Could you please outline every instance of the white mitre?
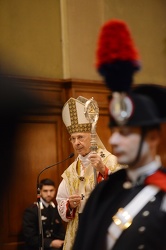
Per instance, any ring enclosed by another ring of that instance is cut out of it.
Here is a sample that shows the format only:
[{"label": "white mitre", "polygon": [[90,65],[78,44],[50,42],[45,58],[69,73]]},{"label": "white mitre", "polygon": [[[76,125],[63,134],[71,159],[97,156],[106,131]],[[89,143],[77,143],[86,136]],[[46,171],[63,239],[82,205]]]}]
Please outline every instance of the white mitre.
[{"label": "white mitre", "polygon": [[[82,133],[87,132],[91,133],[91,125],[92,125],[87,119],[85,115],[85,103],[89,100],[81,96],[80,96],[76,99],[71,97],[64,105],[62,111],[62,119],[69,133],[69,134],[78,133]],[[97,146],[100,148],[105,149],[105,147],[97,134],[96,133],[96,138]]]}]

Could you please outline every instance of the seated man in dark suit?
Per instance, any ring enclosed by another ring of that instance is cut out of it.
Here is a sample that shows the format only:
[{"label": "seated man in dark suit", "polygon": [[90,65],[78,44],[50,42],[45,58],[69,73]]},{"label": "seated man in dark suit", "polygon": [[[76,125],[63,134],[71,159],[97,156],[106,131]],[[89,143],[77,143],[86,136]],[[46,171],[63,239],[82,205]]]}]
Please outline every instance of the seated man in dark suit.
[{"label": "seated man in dark suit", "polygon": [[39,242],[40,238],[39,231],[39,221],[40,217],[38,216],[38,212],[41,211],[41,218],[43,234],[43,246],[45,250],[54,249],[62,249],[65,233],[65,229],[61,218],[58,213],[57,208],[53,201],[55,196],[56,188],[55,190],[55,185],[53,181],[49,179],[44,179],[40,181],[39,189],[40,187],[40,211],[38,208],[38,202],[34,203],[25,210],[23,217],[23,232],[25,240],[26,245],[25,250],[39,250]]}]

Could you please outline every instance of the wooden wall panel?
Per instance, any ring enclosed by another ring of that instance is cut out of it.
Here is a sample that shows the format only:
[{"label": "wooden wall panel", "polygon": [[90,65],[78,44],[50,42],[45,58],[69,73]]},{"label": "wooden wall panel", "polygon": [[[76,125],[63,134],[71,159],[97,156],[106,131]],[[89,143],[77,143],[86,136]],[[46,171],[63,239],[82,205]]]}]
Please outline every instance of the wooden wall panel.
[{"label": "wooden wall panel", "polygon": [[[16,144],[15,165],[15,172],[13,178],[12,191],[9,195],[9,203],[16,209],[14,212],[12,208],[8,215],[10,221],[14,221],[14,219],[19,222],[19,218],[22,214],[22,210],[24,206],[30,204],[32,200],[36,201],[36,189],[37,177],[39,173],[45,166],[50,165],[57,161],[58,158],[57,154],[56,145],[58,141],[58,124],[49,124],[45,123],[41,124],[39,123],[35,124],[23,124],[20,129],[19,137]],[[53,168],[44,172],[41,176],[41,178],[48,176],[53,178],[54,180],[59,178],[57,167]],[[11,235],[16,235],[17,232],[21,225],[20,223],[14,223],[10,225],[9,231]],[[19,204],[19,209],[17,207],[17,204]]]}]

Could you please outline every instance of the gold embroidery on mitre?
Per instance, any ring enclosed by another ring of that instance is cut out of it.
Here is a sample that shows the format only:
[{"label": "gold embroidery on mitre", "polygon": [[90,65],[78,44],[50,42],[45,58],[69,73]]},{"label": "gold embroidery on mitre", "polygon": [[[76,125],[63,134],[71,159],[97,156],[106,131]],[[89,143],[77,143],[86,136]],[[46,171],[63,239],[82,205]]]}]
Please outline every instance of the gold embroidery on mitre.
[{"label": "gold embroidery on mitre", "polygon": [[75,100],[71,99],[70,99],[68,103],[69,107],[70,117],[71,121],[71,125],[67,127],[67,129],[69,133],[70,134],[78,132],[91,132],[91,123],[87,123],[81,124],[78,123],[78,119],[76,105]]}]

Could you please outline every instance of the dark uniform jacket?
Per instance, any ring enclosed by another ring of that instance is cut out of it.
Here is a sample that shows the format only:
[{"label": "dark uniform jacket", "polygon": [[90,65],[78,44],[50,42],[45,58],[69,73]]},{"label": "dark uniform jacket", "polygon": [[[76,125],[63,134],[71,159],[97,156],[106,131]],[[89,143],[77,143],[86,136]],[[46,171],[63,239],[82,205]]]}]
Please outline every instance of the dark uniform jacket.
[{"label": "dark uniform jacket", "polygon": [[[59,239],[64,240],[65,233],[65,229],[60,216],[59,215],[56,206],[49,206],[47,209],[43,204],[43,209],[41,209],[41,215],[43,231],[44,247],[45,250],[50,249],[52,249],[48,246],[50,246],[51,241],[55,239]],[[23,218],[23,233],[25,241],[26,246],[25,247],[26,250],[38,250],[39,248],[39,233],[38,212],[38,208],[37,203],[34,203],[34,204],[27,208],[24,213]]]},{"label": "dark uniform jacket", "polygon": [[139,249],[154,250],[166,250],[166,175],[165,170],[160,169],[157,172],[146,179],[140,184],[130,188],[123,184],[127,182],[127,174],[125,169],[122,169],[111,175],[107,181],[104,181],[97,185],[90,197],[84,209],[80,222],[73,249],[72,250],[106,250],[106,244],[107,232],[108,228],[112,222],[112,218],[121,207],[123,208],[148,184],[154,184],[161,187],[161,189],[141,210],[134,218],[131,226],[124,230],[114,245],[113,250],[135,250]]}]

